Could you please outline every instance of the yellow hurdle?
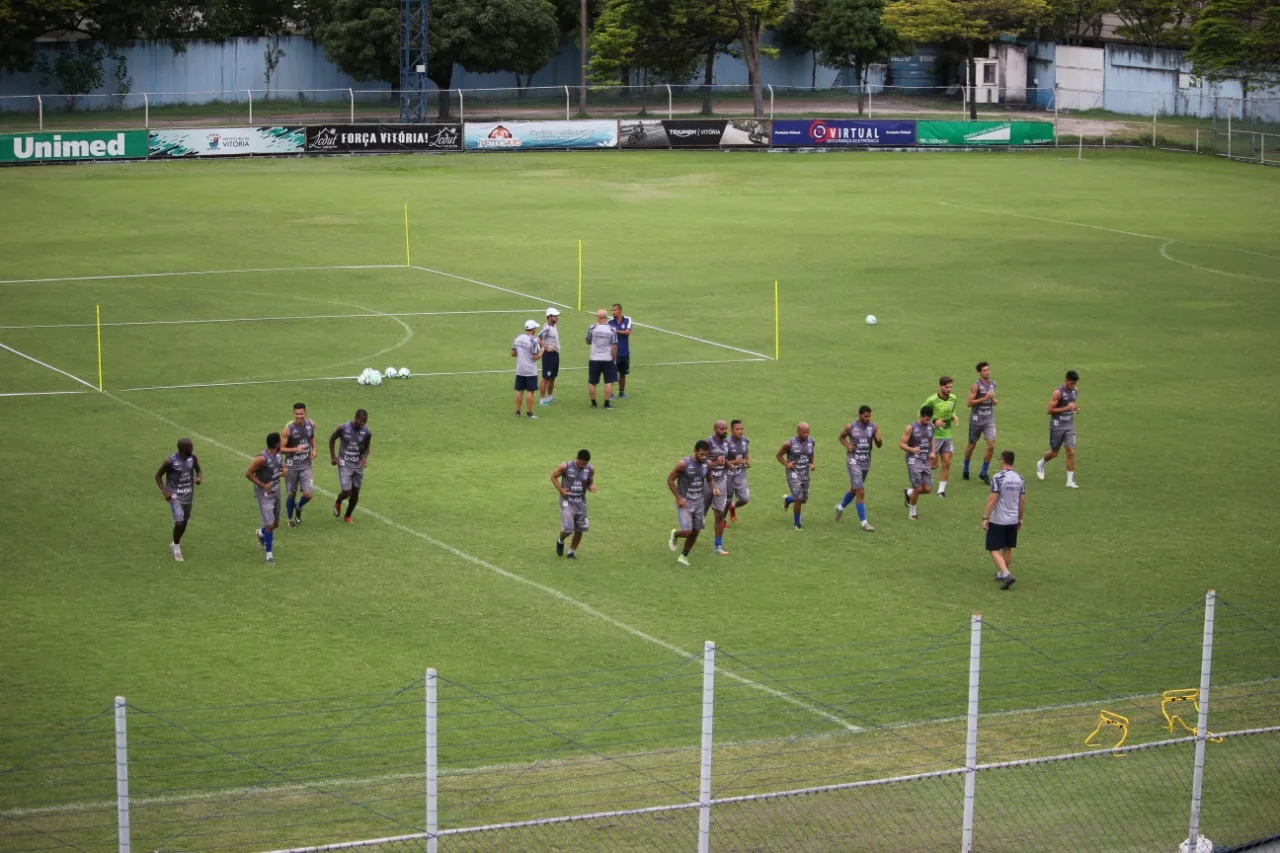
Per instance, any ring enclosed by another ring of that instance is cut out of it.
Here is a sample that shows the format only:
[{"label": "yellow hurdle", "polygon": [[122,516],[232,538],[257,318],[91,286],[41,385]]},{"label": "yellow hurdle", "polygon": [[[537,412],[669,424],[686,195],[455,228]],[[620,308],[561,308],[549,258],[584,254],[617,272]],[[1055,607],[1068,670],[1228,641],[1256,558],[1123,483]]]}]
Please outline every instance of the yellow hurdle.
[{"label": "yellow hurdle", "polygon": [[[1122,733],[1119,741],[1110,748],[1114,749],[1121,747],[1127,739],[1129,727],[1129,718],[1106,710],[1100,710],[1099,721],[1096,727],[1084,741],[1085,746],[1093,746],[1093,741],[1105,726],[1112,726],[1120,729]],[[1118,753],[1115,757],[1120,757],[1124,753]]]},{"label": "yellow hurdle", "polygon": [[[1199,710],[1199,690],[1195,688],[1167,690],[1162,693],[1161,711],[1166,721],[1170,733],[1175,732],[1175,723],[1194,735],[1198,735],[1198,727],[1189,726],[1180,715],[1170,713],[1169,708],[1177,703],[1190,702],[1194,712],[1198,718]],[[1222,737],[1209,737],[1208,740],[1217,743],[1224,742]]]}]

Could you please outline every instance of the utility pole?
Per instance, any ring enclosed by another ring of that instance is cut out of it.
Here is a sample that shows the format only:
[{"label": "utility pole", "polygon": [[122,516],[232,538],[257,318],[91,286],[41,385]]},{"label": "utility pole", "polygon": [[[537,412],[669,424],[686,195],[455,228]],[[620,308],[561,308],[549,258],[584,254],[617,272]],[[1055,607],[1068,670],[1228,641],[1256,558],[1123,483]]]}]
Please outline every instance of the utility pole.
[{"label": "utility pole", "polygon": [[581,0],[580,7],[580,68],[579,91],[579,115],[585,115],[587,111],[587,90],[586,86],[587,68],[588,11],[588,0]]}]

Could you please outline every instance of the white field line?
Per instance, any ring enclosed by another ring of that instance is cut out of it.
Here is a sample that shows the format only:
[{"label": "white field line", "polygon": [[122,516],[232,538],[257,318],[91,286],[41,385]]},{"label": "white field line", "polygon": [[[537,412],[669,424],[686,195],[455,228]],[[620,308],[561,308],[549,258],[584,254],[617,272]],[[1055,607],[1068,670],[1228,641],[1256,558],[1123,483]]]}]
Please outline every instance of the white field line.
[{"label": "white field line", "polygon": [[[320,788],[358,787],[421,780],[424,772],[416,771],[358,777],[341,777],[262,786],[243,786],[214,790],[132,797],[131,806],[173,805],[247,795],[255,792],[270,796]],[[1145,693],[1110,697],[1097,700],[1045,705],[1025,709],[980,713],[982,719],[1003,718],[1098,706],[1103,703],[1125,703],[1155,698],[1154,694]],[[0,818],[116,809],[116,800],[89,800],[0,811]],[[967,719],[964,715],[877,726],[850,734],[872,734],[958,723]],[[501,764],[483,765],[439,770],[441,776],[465,776],[474,774],[520,770],[527,766],[529,762],[508,762]],[[671,755],[701,751],[699,746],[680,746],[657,750],[633,751],[611,754],[610,757],[628,761],[656,754]],[[716,742],[717,749],[729,749],[797,742],[795,737]],[[1273,682],[1274,677],[1215,685],[1214,690],[1253,686]],[[581,759],[552,759],[541,763],[544,768],[583,763]],[[829,740],[844,734],[824,733],[800,739],[804,741]]]},{"label": "white field line", "polygon": [[[8,392],[0,393],[0,398],[6,398],[48,396],[58,396],[81,395],[90,392],[75,390],[69,390],[65,391],[44,391],[22,392]],[[98,391],[95,387],[94,392]]]},{"label": "white field line", "polygon": [[[430,535],[409,527],[375,511],[365,508],[362,512],[378,521],[465,561],[512,581],[522,584],[552,597],[632,636],[671,652],[682,658],[694,658],[694,654],[626,623],[590,605],[554,588],[525,577],[461,550]],[[803,700],[725,669],[716,668],[722,675],[746,686],[772,696],[837,724],[850,731],[862,731],[860,727]],[[129,401],[111,392],[104,392],[110,399],[243,459],[252,459],[252,456],[195,431],[164,416]],[[335,493],[318,486],[316,491],[329,497],[336,497]],[[65,372],[43,362],[36,362],[61,374]],[[78,381],[87,384],[70,374],[64,374]]]},{"label": "white field line", "polygon": [[[538,296],[503,287],[487,282],[439,270],[414,265],[412,269],[434,274],[520,296],[570,310],[575,310],[570,306],[565,304],[543,299]],[[707,339],[697,337],[633,321],[634,326],[641,327],[704,344],[746,354],[762,360],[773,361],[772,357],[765,354]]]},{"label": "white field line", "polygon": [[[277,322],[301,320],[317,320],[412,317],[501,314],[528,314],[532,309],[508,309],[452,311],[392,312],[262,317],[141,321],[123,321],[102,323],[101,327],[117,327],[240,323]],[[59,324],[0,325],[0,330],[16,330],[94,328],[99,324],[92,323],[68,323]]]},{"label": "white field line", "polygon": [[[354,381],[357,377],[353,375],[305,378],[228,381],[166,385],[140,386],[112,389],[115,393],[249,386],[273,384],[284,384],[341,381]],[[727,359],[663,362],[634,365],[638,367],[660,367],[720,364],[757,363],[765,360],[758,358]],[[416,373],[411,373],[411,377],[423,378],[499,374],[511,374],[511,368],[486,370]],[[3,392],[0,397],[14,397],[81,394],[88,392],[74,391]],[[562,367],[561,371],[585,371],[587,367]]]},{"label": "white field line", "polygon": [[92,384],[66,371],[60,369],[4,344],[0,342],[0,348],[45,368],[67,377],[97,392],[98,388]]},{"label": "white field line", "polygon": [[273,273],[315,271],[396,269],[407,269],[403,264],[374,264],[370,265],[342,265],[257,268],[141,273],[43,278],[0,280],[0,285],[41,284],[102,281],[136,279],[257,273]]},{"label": "white field line", "polygon": [[1170,240],[1160,245],[1160,254],[1164,259],[1199,271],[1246,280],[1270,283],[1280,283],[1280,279],[1275,279],[1238,273],[1206,267],[1188,262],[1171,256],[1168,252],[1168,247],[1177,241]]}]

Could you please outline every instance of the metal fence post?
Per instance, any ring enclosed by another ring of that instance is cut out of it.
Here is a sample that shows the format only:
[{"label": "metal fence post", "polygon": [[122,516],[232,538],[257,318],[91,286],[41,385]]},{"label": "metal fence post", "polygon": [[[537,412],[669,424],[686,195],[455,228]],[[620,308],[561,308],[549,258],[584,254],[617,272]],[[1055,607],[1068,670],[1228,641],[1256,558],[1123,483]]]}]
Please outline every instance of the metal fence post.
[{"label": "metal fence post", "polygon": [[714,706],[715,653],[716,647],[714,641],[705,641],[704,650],[700,775],[699,796],[699,824],[698,853],[709,853],[710,847],[711,774],[712,766]]},{"label": "metal fence post", "polygon": [[425,678],[425,705],[426,757],[425,778],[427,853],[437,853],[438,843],[438,756],[437,671],[428,667]]},{"label": "metal fence post", "polygon": [[41,95],[37,94],[36,96],[38,109],[38,129],[43,132],[43,103]]},{"label": "metal fence post", "polygon": [[973,844],[976,779],[980,672],[981,666],[981,634],[982,614],[976,613],[971,616],[971,629],[969,671],[969,689],[966,732],[966,766],[962,835],[962,853],[971,853]]},{"label": "metal fence post", "polygon": [[1102,148],[1105,150],[1107,142],[1107,124],[1105,120],[1103,120],[1102,125]]},{"label": "metal fence post", "polygon": [[127,740],[126,701],[124,697],[118,695],[114,700],[115,732],[115,753],[117,796],[118,853],[130,853],[130,831]]},{"label": "metal fence post", "polygon": [[1195,129],[1195,153],[1199,154],[1200,150],[1200,130],[1197,126]]},{"label": "metal fence post", "polygon": [[1153,114],[1152,137],[1152,145],[1153,149],[1157,147],[1157,132],[1158,110],[1158,95],[1153,95]]},{"label": "metal fence post", "polygon": [[570,92],[569,88],[566,84],[564,87],[566,101],[565,104],[565,120],[570,121]]},{"label": "metal fence post", "polygon": [[775,96],[774,89],[772,84],[768,84],[770,102],[769,113],[770,121],[774,120]]},{"label": "metal fence post", "polygon": [[352,88],[348,88],[349,100],[349,117],[350,123],[354,124],[354,93]]},{"label": "metal fence post", "polygon": [[1207,740],[1209,736],[1208,723],[1216,593],[1211,589],[1206,591],[1202,652],[1201,673],[1198,698],[1199,708],[1197,723],[1190,821],[1188,836],[1188,850],[1196,850],[1199,831],[1202,803],[1204,765]]},{"label": "metal fence post", "polygon": [[253,103],[251,90],[246,89],[246,92],[248,100],[248,123],[251,127],[253,124]]},{"label": "metal fence post", "polygon": [[459,99],[459,122],[465,122],[465,107],[463,91],[464,90],[458,89]]},{"label": "metal fence post", "polygon": [[149,93],[143,92],[144,104],[144,128],[149,129]]},{"label": "metal fence post", "polygon": [[672,92],[670,84],[665,84],[668,97],[668,118],[673,120],[673,101]]}]

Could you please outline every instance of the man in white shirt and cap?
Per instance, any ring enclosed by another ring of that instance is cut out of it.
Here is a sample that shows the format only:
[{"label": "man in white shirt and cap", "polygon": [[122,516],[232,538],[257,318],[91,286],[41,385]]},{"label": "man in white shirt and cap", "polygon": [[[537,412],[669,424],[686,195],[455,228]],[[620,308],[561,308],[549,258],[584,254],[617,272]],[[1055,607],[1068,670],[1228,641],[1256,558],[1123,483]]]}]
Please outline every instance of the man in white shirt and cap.
[{"label": "man in white shirt and cap", "polygon": [[532,411],[534,395],[538,388],[538,375],[537,362],[543,352],[537,338],[538,323],[531,319],[525,322],[525,332],[514,339],[511,350],[511,356],[517,359],[515,383],[515,416],[520,417],[521,399],[523,394],[527,405],[526,418],[536,419]]}]

